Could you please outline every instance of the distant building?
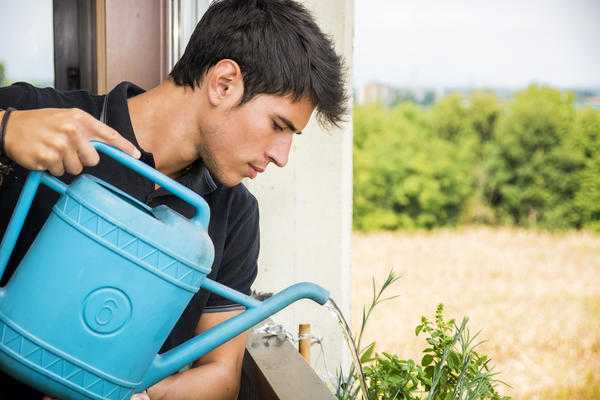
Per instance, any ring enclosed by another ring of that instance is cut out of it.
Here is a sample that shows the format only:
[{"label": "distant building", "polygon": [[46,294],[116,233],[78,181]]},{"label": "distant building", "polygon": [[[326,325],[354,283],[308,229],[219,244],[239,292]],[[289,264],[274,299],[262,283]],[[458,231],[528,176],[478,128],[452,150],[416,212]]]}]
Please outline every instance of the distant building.
[{"label": "distant building", "polygon": [[404,86],[398,87],[378,82],[370,82],[355,91],[355,97],[357,104],[371,104],[378,103],[387,106],[393,106],[398,103],[407,102],[412,102],[424,106],[430,106],[439,98],[443,97],[444,88],[439,88],[420,86]]},{"label": "distant building", "polygon": [[592,108],[599,109],[600,109],[600,94],[597,94],[597,95],[589,99],[589,104],[590,104]]},{"label": "distant building", "polygon": [[388,85],[380,83],[374,82],[370,82],[363,86],[361,90],[357,101],[361,104],[365,104],[380,103],[386,105],[391,105],[396,99],[396,93],[394,88]]}]

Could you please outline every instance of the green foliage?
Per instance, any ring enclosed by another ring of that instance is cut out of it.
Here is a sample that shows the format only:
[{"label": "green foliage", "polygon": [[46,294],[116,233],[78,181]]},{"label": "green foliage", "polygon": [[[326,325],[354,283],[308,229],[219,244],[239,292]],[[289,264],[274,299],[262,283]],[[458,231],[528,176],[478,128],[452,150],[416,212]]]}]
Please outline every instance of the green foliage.
[{"label": "green foliage", "polygon": [[5,68],[4,64],[0,62],[0,87],[5,85],[6,76],[5,72]]},{"label": "green foliage", "polygon": [[366,230],[409,228],[430,228],[435,226],[456,224],[462,206],[472,191],[472,181],[469,172],[469,154],[449,141],[432,135],[427,116],[416,106],[410,103],[400,105],[392,109],[378,107],[358,108],[355,115],[354,186],[354,223],[356,228]]},{"label": "green foliage", "polygon": [[374,279],[372,281],[372,289],[373,293],[371,302],[367,307],[363,307],[361,327],[358,335],[354,341],[354,345],[358,350],[360,366],[352,365],[347,375],[340,372],[338,374],[338,381],[336,387],[336,398],[339,400],[354,400],[359,398],[358,394],[361,389],[357,386],[359,382],[357,367],[362,369],[362,366],[374,360],[373,355],[374,355],[376,343],[373,342],[363,348],[362,345],[362,338],[369,318],[372,314],[376,306],[384,302],[395,298],[398,296],[387,297],[383,298],[383,293],[391,286],[398,281],[399,277],[391,270],[382,286],[378,289]]},{"label": "green foliage", "polygon": [[[368,400],[509,400],[494,389],[498,382],[494,378],[495,374],[491,370],[489,357],[476,352],[477,344],[473,344],[477,334],[471,337],[467,327],[468,319],[464,319],[459,327],[453,319],[445,320],[443,305],[438,305],[433,320],[423,317],[414,334],[426,336],[427,347],[423,351],[423,356],[420,363],[411,359],[403,359],[396,354],[386,353],[376,354],[376,342],[361,348],[361,340],[369,318],[377,304],[395,297],[383,298],[383,293],[399,279],[392,270],[379,290],[373,280],[373,294],[371,304],[363,309],[363,316],[360,330],[355,343],[360,350],[360,363],[364,370],[367,383]],[[360,399],[355,370],[353,366],[348,375],[339,374],[336,395],[337,400],[355,400]]]},{"label": "green foliage", "polygon": [[474,92],[470,98],[470,105],[468,117],[470,126],[479,139],[481,143],[485,143],[492,139],[496,126],[497,121],[502,111],[502,104],[495,94],[490,92]]},{"label": "green foliage", "polygon": [[446,97],[441,100],[433,107],[431,116],[432,122],[432,127],[437,136],[449,140],[455,140],[469,129],[467,102],[462,95],[454,94]]},{"label": "green foliage", "polygon": [[575,154],[567,149],[563,145],[575,120],[574,99],[573,95],[544,87],[532,86],[516,96],[499,120],[488,155],[488,168],[489,184],[487,188],[490,201],[501,220],[524,226],[560,227],[576,218],[571,207],[565,206],[574,196],[577,189],[577,178],[574,173],[582,167]]},{"label": "green foliage", "polygon": [[509,102],[503,103],[491,92],[475,92],[468,96],[454,94],[443,98],[430,108],[424,108],[411,103],[402,103],[392,108],[380,106],[356,106],[354,118],[354,228],[360,230],[384,230],[429,228],[467,223],[512,224],[527,227],[554,229],[579,228],[600,230],[600,112],[592,109],[575,109],[573,94],[546,87],[533,85],[519,93]]},{"label": "green foliage", "polygon": [[369,398],[374,400],[385,399],[421,400],[422,396],[421,380],[423,379],[422,369],[412,360],[402,360],[396,355],[388,353],[383,353],[374,360],[374,365],[366,368],[369,384]]},{"label": "green foliage", "polygon": [[578,221],[582,227],[600,232],[600,113],[590,108],[578,111],[573,136],[569,144],[577,155],[583,167],[578,176],[579,187],[574,199],[574,207],[579,213],[580,220]]},{"label": "green foliage", "polygon": [[433,322],[423,316],[414,333],[426,335],[428,347],[424,349],[420,364],[412,360],[403,360],[397,355],[386,353],[376,356],[372,364],[364,369],[369,385],[369,398],[376,400],[406,399],[411,400],[426,399],[430,400],[471,399],[480,399],[499,400],[508,398],[499,395],[495,388],[496,382],[489,366],[490,359],[485,355],[479,354],[476,350],[477,345],[473,343],[477,335],[470,337],[466,317],[458,327],[453,319],[445,321],[443,313],[443,305],[439,304]]}]

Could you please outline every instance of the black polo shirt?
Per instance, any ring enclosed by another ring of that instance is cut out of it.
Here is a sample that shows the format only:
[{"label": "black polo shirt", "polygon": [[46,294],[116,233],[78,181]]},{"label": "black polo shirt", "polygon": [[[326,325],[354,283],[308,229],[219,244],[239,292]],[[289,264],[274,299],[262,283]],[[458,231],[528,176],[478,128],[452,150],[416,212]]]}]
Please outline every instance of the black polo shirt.
[{"label": "black polo shirt", "polygon": [[[215,257],[209,277],[245,294],[249,294],[251,285],[256,277],[259,248],[259,218],[257,202],[253,195],[241,184],[230,189],[214,181],[207,169],[199,159],[187,169],[177,180],[204,198],[210,207],[211,214],[209,233],[215,248]],[[20,110],[43,108],[79,108],[99,119],[104,101],[104,96],[95,96],[83,91],[59,91],[50,88],[40,89],[25,83],[18,83],[0,89],[0,108],[13,107]],[[113,160],[101,155],[101,162],[93,168],[85,168],[84,173],[94,175],[123,190],[139,200],[153,207],[164,203],[189,219],[195,212],[192,207],[162,188],[155,190],[154,184]],[[203,312],[232,310],[242,307],[216,295],[200,290],[192,299],[161,349],[165,351],[181,343],[192,336],[197,322]],[[58,197],[57,193],[41,184],[10,261],[0,285],[4,286],[44,223]],[[152,154],[142,150],[135,137],[128,110],[127,99],[143,92],[140,88],[128,82],[122,82],[107,95],[106,122],[142,151],[141,161],[151,166],[155,166]],[[16,164],[9,176],[5,177],[0,189],[0,238],[4,234],[28,171]],[[0,373],[0,398],[5,398],[2,388],[9,386],[7,377]],[[68,184],[75,178],[67,174],[59,178]]]}]

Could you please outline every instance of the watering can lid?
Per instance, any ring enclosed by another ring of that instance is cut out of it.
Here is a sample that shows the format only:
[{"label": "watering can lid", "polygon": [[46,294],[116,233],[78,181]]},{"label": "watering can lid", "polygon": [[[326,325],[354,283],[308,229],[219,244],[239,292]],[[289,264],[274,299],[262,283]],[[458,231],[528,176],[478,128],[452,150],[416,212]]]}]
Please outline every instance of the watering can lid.
[{"label": "watering can lid", "polygon": [[165,205],[160,205],[153,208],[143,203],[116,187],[96,177],[86,174],[81,174],[68,188],[66,195],[71,197],[100,218],[103,224],[113,225],[119,228],[125,235],[130,235],[132,240],[138,238],[142,249],[138,249],[138,253],[142,256],[153,253],[154,249],[165,255],[165,259],[172,258],[204,274],[210,273],[214,255],[214,248],[206,230]]}]

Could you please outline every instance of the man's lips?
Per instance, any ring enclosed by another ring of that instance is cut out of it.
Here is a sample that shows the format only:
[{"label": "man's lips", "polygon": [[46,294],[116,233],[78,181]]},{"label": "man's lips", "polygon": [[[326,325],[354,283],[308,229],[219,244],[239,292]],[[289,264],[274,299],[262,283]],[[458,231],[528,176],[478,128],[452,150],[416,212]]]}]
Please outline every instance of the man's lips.
[{"label": "man's lips", "polygon": [[258,167],[252,164],[250,164],[252,168],[256,170],[257,172],[261,173],[265,171],[265,168]]},{"label": "man's lips", "polygon": [[252,179],[253,179],[258,175],[256,174],[261,173],[265,171],[265,170],[266,169],[255,166],[252,164],[248,164],[250,168],[249,167],[249,171],[248,176]]}]

